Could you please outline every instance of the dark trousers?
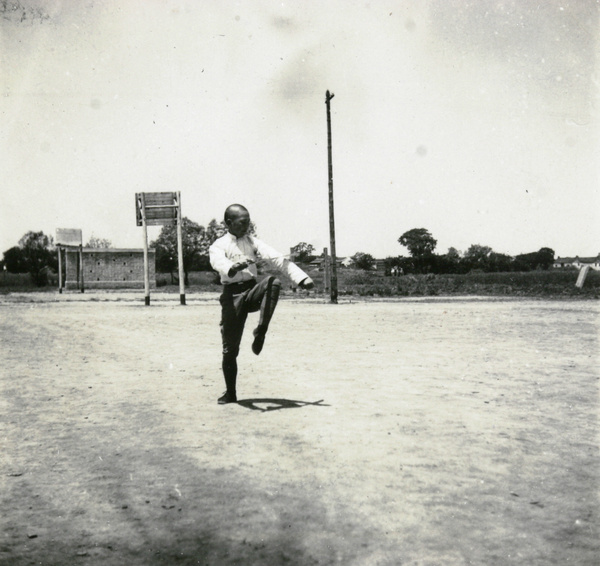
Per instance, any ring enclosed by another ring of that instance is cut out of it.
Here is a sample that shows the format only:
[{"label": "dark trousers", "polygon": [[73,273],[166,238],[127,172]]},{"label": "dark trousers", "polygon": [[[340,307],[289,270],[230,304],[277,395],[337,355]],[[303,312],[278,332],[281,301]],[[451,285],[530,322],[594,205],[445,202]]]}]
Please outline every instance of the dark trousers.
[{"label": "dark trousers", "polygon": [[236,393],[237,364],[237,357],[247,317],[249,313],[260,311],[260,317],[255,333],[266,333],[278,300],[281,284],[277,278],[270,276],[258,283],[254,280],[240,283],[226,284],[220,299],[222,314],[220,323],[223,348],[223,356],[222,367],[227,391],[232,394]]}]

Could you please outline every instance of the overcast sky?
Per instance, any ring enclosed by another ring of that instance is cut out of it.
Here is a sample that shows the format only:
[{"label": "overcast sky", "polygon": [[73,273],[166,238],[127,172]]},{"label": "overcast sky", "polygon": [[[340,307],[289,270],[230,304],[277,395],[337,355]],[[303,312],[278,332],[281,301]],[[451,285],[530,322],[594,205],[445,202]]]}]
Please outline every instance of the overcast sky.
[{"label": "overcast sky", "polygon": [[418,0],[326,1],[119,0],[91,1],[14,0],[0,16],[0,137],[1,173],[0,253],[13,246],[30,229],[54,236],[57,228],[82,228],[84,243],[93,235],[111,240],[114,247],[143,247],[142,229],[135,225],[135,192],[181,191],[183,215],[205,226],[234,201],[247,205],[262,239],[285,252],[302,240],[320,249],[329,246],[326,108],[325,91],[332,91],[333,164],[337,250],[340,257],[362,251],[380,258],[408,253],[396,240],[408,229],[426,227],[438,241],[437,254],[452,246],[463,252],[473,243],[512,255],[550,247],[559,255],[593,256],[600,252],[598,2],[594,0]]}]

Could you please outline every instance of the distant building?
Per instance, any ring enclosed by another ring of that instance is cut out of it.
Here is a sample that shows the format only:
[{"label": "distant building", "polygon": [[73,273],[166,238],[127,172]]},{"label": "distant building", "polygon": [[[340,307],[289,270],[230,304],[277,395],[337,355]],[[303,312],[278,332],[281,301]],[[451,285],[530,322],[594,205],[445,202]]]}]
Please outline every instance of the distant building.
[{"label": "distant building", "polygon": [[[314,259],[309,263],[309,267],[313,269],[317,269],[321,272],[324,268],[324,260],[323,256],[319,256]],[[345,263],[348,258],[342,257],[336,257],[336,267],[346,267]]]},{"label": "distant building", "polygon": [[595,270],[600,270],[600,253],[597,257],[588,257],[580,258],[579,256],[571,257],[559,257],[554,260],[553,267],[556,268],[571,268],[580,269],[587,265],[591,268]]},{"label": "distant building", "polygon": [[[91,289],[144,288],[144,255],[142,249],[88,248],[83,248],[83,269],[81,269],[79,257],[79,250],[75,248],[66,248],[65,285],[66,290],[81,288],[81,275],[83,275],[83,288]],[[149,249],[148,254],[150,287],[155,289],[155,249]]]}]

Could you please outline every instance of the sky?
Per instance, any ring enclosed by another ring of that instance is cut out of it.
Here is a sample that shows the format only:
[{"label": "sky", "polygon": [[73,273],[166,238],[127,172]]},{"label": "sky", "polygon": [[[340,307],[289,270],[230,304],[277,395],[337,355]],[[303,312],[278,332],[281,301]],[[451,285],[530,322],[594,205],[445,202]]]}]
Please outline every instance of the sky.
[{"label": "sky", "polygon": [[[594,256],[600,253],[599,128],[600,124],[598,0],[332,0],[328,1],[212,0],[9,0],[0,11],[0,147],[1,163],[0,252],[10,249],[30,229],[54,236],[59,228],[81,228],[84,242],[93,236],[110,240],[115,248],[142,248],[144,231],[135,224],[135,192],[181,191],[182,214],[203,226],[221,217],[229,203],[242,203],[249,209],[259,237],[283,252],[303,241],[319,250],[330,246],[326,108],[325,91],[335,93],[331,103],[334,208],[337,256],[364,252],[379,258],[409,254],[397,239],[411,228],[426,228],[437,241],[436,254],[453,247],[462,252],[475,243],[512,256],[550,246],[558,256]],[[149,239],[157,238],[161,227],[150,227]]]}]

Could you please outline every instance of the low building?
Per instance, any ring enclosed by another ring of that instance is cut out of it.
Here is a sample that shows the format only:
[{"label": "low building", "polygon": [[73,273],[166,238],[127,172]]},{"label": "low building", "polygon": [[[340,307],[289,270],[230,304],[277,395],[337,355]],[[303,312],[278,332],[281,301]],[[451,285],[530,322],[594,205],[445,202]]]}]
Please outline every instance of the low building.
[{"label": "low building", "polygon": [[597,257],[586,257],[580,258],[579,256],[571,257],[559,257],[554,260],[553,267],[556,268],[569,268],[580,269],[587,265],[591,268],[595,270],[600,270],[600,253]]},{"label": "low building", "polygon": [[[144,288],[144,254],[142,249],[88,248],[82,248],[82,262],[80,261],[79,248],[66,248],[65,279],[64,285],[66,289],[118,289],[131,288],[135,289]],[[150,288],[156,288],[155,267],[155,249],[149,249],[148,254]]]},{"label": "low building", "polygon": [[[321,272],[324,268],[324,260],[323,256],[319,256],[309,263],[309,267],[313,269],[317,269]],[[336,257],[336,267],[346,267],[345,262],[347,258],[343,257]]]}]

